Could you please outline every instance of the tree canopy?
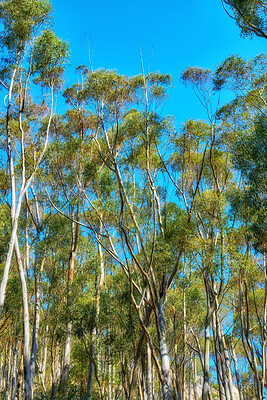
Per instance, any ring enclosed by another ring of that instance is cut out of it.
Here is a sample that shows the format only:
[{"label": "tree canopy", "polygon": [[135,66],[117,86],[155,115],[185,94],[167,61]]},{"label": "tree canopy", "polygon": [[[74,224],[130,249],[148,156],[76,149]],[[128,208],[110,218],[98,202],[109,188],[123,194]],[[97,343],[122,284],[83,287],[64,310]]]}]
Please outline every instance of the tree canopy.
[{"label": "tree canopy", "polygon": [[[71,45],[54,34],[52,22],[52,4],[45,0],[2,0],[0,4],[1,92],[4,96],[0,117],[0,389],[3,400],[87,399],[96,400],[171,400],[200,399],[241,400],[264,399],[266,390],[267,274],[266,254],[267,238],[267,136],[266,57],[262,53],[250,60],[232,54],[214,69],[190,66],[181,72],[181,81],[199,101],[206,115],[205,119],[188,119],[177,129],[174,117],[164,114],[162,108],[172,84],[172,77],[166,73],[144,71],[143,62],[140,75],[129,76],[113,70],[97,69],[81,65],[76,68],[77,81],[65,80]],[[230,1],[225,2],[245,35],[253,33],[265,37],[264,2]]]}]

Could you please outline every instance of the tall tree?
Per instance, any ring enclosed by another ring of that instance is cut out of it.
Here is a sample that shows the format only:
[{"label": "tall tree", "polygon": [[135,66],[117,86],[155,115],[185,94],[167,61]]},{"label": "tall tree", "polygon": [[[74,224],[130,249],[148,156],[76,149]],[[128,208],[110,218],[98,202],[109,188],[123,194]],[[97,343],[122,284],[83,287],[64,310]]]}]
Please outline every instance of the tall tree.
[{"label": "tall tree", "polygon": [[[49,29],[41,32],[49,21],[52,9],[51,4],[45,0],[22,1],[10,0],[0,2],[1,20],[4,29],[1,35],[1,46],[4,57],[4,62],[1,70],[2,84],[8,91],[6,109],[6,147],[11,189],[10,199],[11,221],[11,236],[0,288],[0,316],[2,315],[5,293],[13,251],[15,250],[22,290],[24,331],[23,355],[25,399],[32,399],[34,366],[36,356],[36,347],[35,334],[38,330],[37,318],[35,326],[33,353],[31,358],[30,341],[30,326],[27,287],[24,269],[17,235],[19,218],[23,201],[41,163],[47,147],[51,122],[54,110],[54,91],[58,88],[68,52],[68,45],[59,39]],[[34,77],[40,84],[50,90],[50,101],[46,118],[33,122],[34,112],[34,105],[29,94],[29,88]],[[38,130],[41,126],[43,133],[43,141],[40,141],[40,136]],[[34,360],[33,365],[30,359]]]},{"label": "tall tree", "polygon": [[241,33],[243,36],[254,35],[267,39],[267,30],[266,19],[267,5],[265,0],[221,0],[225,10],[230,17],[234,19],[241,30]]}]

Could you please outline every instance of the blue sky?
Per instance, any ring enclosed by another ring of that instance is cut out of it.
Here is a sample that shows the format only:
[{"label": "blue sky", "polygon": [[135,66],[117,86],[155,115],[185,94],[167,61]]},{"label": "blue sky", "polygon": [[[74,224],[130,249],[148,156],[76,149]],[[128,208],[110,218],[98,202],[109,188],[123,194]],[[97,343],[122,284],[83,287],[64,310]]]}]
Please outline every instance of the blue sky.
[{"label": "blue sky", "polygon": [[67,76],[67,84],[72,84],[77,79],[74,73],[75,67],[82,64],[89,65],[89,48],[94,69],[100,68],[115,69],[120,73],[130,76],[141,72],[139,45],[142,51],[145,69],[172,74],[174,86],[171,90],[163,113],[175,116],[178,127],[185,120],[189,118],[204,118],[205,114],[190,89],[183,87],[180,81],[180,73],[188,66],[197,66],[213,69],[230,54],[237,53],[247,58],[251,58],[265,50],[266,40],[254,37],[244,39],[240,37],[240,32],[234,21],[228,17],[222,7],[221,0],[190,0],[186,1],[176,0],[155,1],[149,0],[130,2],[118,0],[109,1],[105,0],[89,2],[85,0],[52,0],[54,8],[55,30],[60,37],[69,41],[71,46],[72,56]]}]

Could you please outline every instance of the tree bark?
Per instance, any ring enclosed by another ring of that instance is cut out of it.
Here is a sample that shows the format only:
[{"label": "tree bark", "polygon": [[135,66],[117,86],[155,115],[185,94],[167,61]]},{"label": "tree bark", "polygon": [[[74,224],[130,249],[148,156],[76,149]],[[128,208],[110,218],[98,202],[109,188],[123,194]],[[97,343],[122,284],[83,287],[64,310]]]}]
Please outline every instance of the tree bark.
[{"label": "tree bark", "polygon": [[[98,370],[98,364],[95,360],[95,346],[97,339],[97,335],[98,323],[100,311],[100,297],[102,288],[104,284],[105,276],[105,269],[104,258],[102,248],[98,242],[98,252],[99,256],[100,274],[99,279],[96,283],[95,304],[95,325],[92,332],[92,337],[90,349],[90,355],[88,373],[87,389],[87,393],[90,397],[92,394],[94,370],[94,369]],[[102,234],[102,225],[100,225],[100,231]]]},{"label": "tree bark", "polygon": [[23,328],[24,332],[23,353],[24,377],[24,382],[25,400],[32,400],[32,389],[31,370],[30,365],[31,361],[30,340],[30,334],[29,315],[28,298],[26,281],[24,267],[23,269],[23,264],[21,259],[18,240],[16,236],[15,244],[15,248],[17,263],[21,285],[23,306]]},{"label": "tree bark", "polygon": [[152,362],[151,349],[149,343],[147,342],[147,378],[147,400],[153,400],[152,381]]},{"label": "tree bark", "polygon": [[13,356],[13,366],[12,370],[11,389],[11,400],[15,400],[16,395],[17,391],[18,379],[18,362],[19,344],[18,340],[17,338],[14,345]]},{"label": "tree bark", "polygon": [[209,360],[210,354],[209,350],[210,342],[210,315],[209,309],[207,312],[205,324],[205,334],[204,355],[204,374],[203,385],[202,396],[202,400],[207,400],[209,397],[209,388],[210,390],[209,381],[210,377],[209,366]]},{"label": "tree bark", "polygon": [[[66,331],[66,337],[64,350],[63,363],[63,367],[61,372],[60,385],[60,390],[62,394],[66,393],[67,389],[69,376],[70,366],[71,345],[72,327],[72,322],[70,319],[67,324]],[[68,274],[68,297],[67,299],[68,307],[71,302],[71,286],[73,279],[74,269],[74,265],[78,247],[79,231],[79,224],[72,223],[72,240],[71,249],[69,257]],[[77,221],[79,221],[79,206],[78,204],[77,213]]]},{"label": "tree bark", "polygon": [[163,400],[173,400],[173,397],[171,385],[171,378],[170,363],[167,343],[166,330],[164,307],[163,306],[161,300],[158,300],[157,305],[157,312],[159,327],[159,349],[161,361],[161,370],[163,379],[162,384]]},{"label": "tree bark", "polygon": [[239,400],[243,400],[243,393],[239,371],[237,359],[234,347],[233,338],[231,338],[231,342],[230,347],[234,364],[235,371],[235,375],[237,384],[237,386],[239,393]]}]

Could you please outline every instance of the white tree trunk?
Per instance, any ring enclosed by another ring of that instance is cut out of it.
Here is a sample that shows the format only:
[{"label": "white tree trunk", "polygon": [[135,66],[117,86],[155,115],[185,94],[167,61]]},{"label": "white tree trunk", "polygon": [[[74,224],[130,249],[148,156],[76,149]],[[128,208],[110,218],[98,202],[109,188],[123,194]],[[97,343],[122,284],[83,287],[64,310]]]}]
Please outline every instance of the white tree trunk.
[{"label": "white tree trunk", "polygon": [[[92,394],[93,382],[94,372],[94,368],[98,368],[96,369],[99,370],[99,357],[98,353],[96,358],[95,355],[95,350],[97,338],[97,333],[99,316],[100,312],[100,296],[102,288],[104,283],[105,277],[105,269],[104,258],[102,248],[98,242],[99,266],[100,264],[100,274],[98,282],[96,282],[95,307],[95,325],[92,332],[92,336],[90,350],[90,354],[88,374],[87,389],[87,393],[90,397]],[[102,230],[102,226],[100,226],[100,233]]]},{"label": "white tree trunk", "polygon": [[158,300],[157,305],[157,314],[159,326],[159,331],[160,335],[159,342],[159,349],[161,361],[161,369],[163,380],[162,384],[163,400],[173,400],[173,397],[171,385],[171,380],[170,363],[167,343],[166,330],[164,310],[163,306],[160,300]]},{"label": "white tree trunk", "polygon": [[18,240],[16,236],[15,245],[15,249],[19,274],[21,284],[23,307],[23,321],[24,333],[23,352],[24,374],[24,380],[25,400],[32,400],[32,388],[31,371],[30,364],[31,360],[30,341],[30,332],[29,315],[28,298],[26,281],[24,267],[23,269],[23,264],[21,259]]},{"label": "white tree trunk", "polygon": [[147,400],[153,400],[152,381],[152,362],[151,349],[149,344],[147,341]]},{"label": "white tree trunk", "polygon": [[210,390],[209,383],[209,360],[210,354],[209,350],[210,342],[210,323],[209,310],[207,313],[205,327],[205,335],[204,356],[204,376],[203,385],[202,396],[202,400],[207,400],[209,395],[209,388]]}]

